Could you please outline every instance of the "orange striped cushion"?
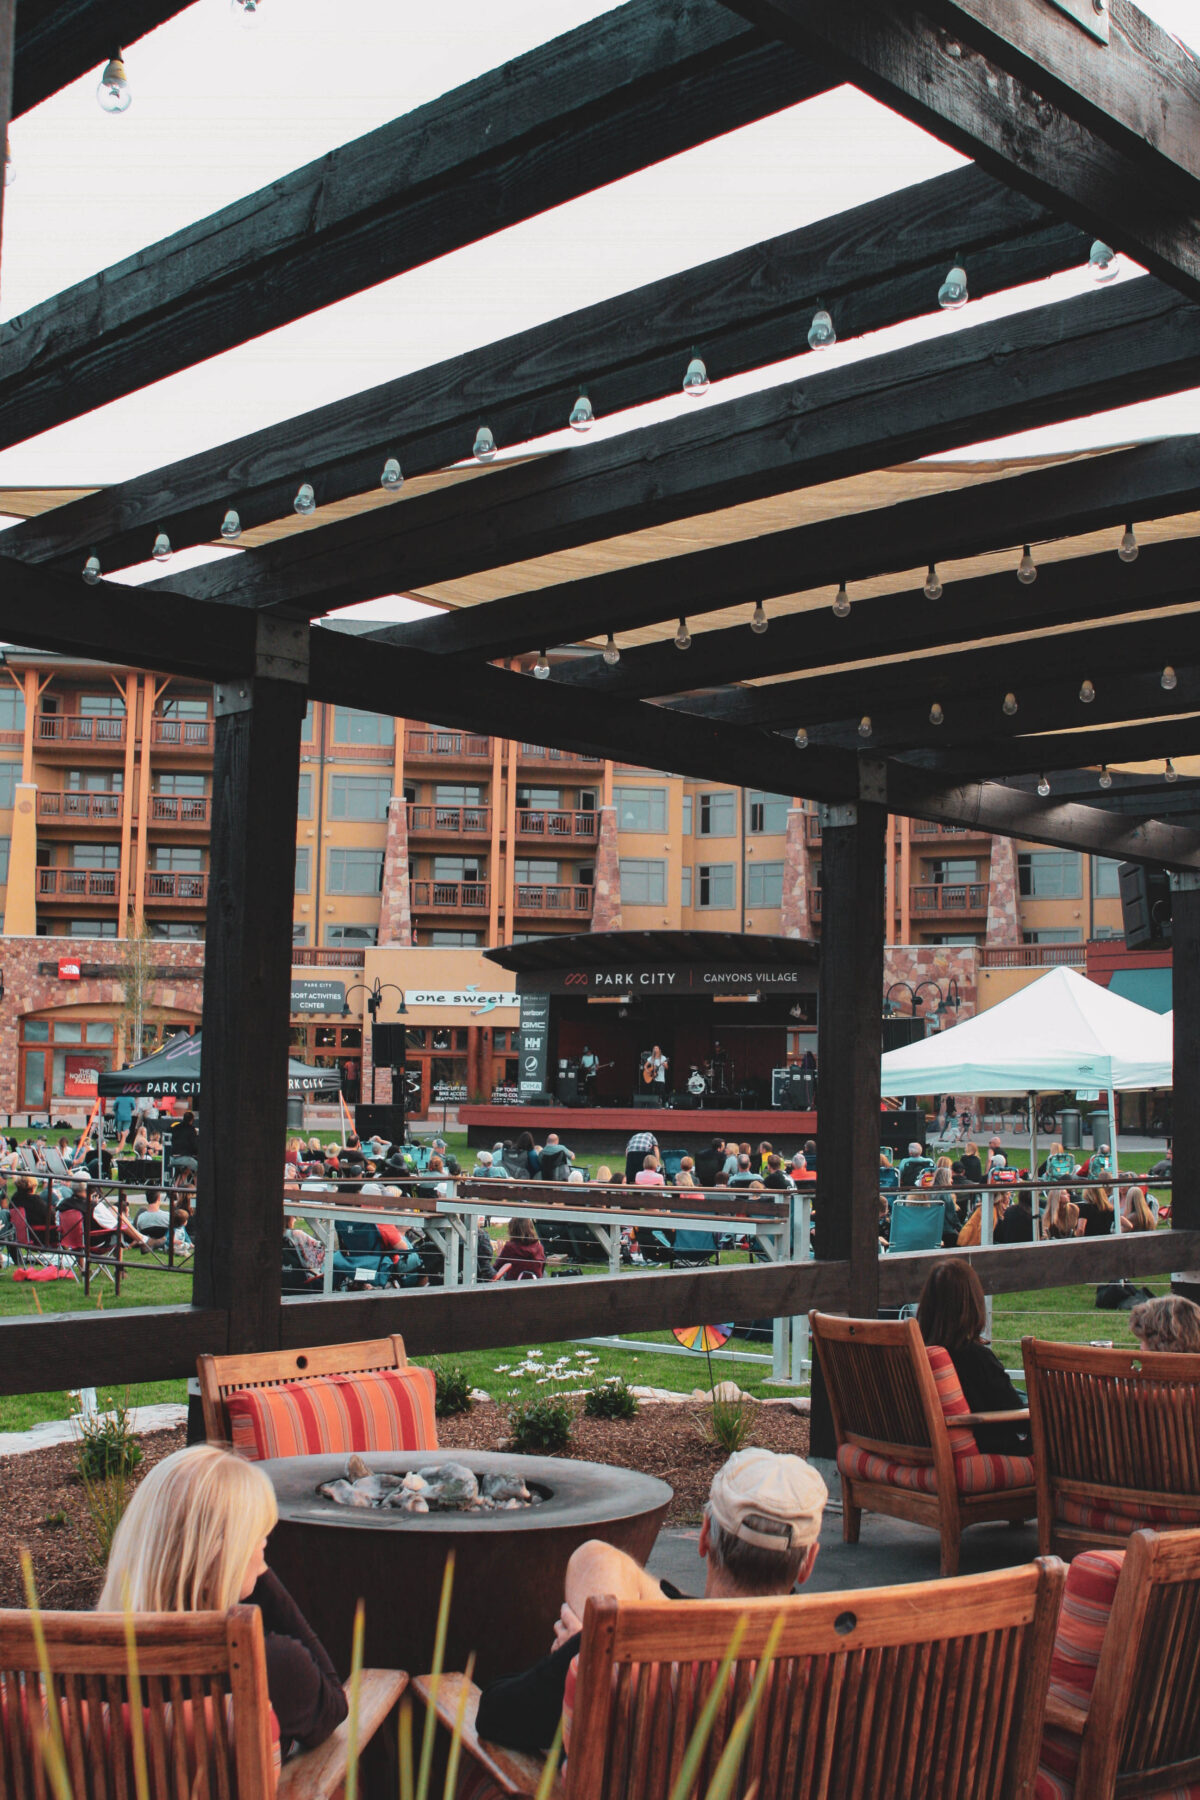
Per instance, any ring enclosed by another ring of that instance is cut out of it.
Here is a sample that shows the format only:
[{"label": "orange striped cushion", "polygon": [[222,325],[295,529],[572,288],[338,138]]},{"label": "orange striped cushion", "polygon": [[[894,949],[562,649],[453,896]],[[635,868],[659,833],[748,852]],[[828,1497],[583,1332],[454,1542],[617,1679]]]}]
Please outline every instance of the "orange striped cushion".
[{"label": "orange striped cushion", "polygon": [[[837,1461],[839,1472],[850,1477],[932,1495],[938,1492],[934,1465],[907,1463],[871,1453],[852,1445],[844,1444],[838,1448]],[[1027,1458],[978,1453],[972,1456],[959,1456],[954,1459],[957,1492],[964,1495],[1034,1487],[1034,1462]]]},{"label": "orange striped cushion", "polygon": [[1114,1509],[1061,1495],[1055,1495],[1055,1515],[1062,1523],[1114,1536],[1129,1536],[1139,1529],[1200,1525],[1200,1510],[1193,1506],[1129,1506],[1128,1510]]},{"label": "orange striped cushion", "polygon": [[955,1415],[969,1414],[970,1408],[965,1397],[949,1351],[944,1346],[926,1346],[926,1354],[934,1379],[948,1432],[952,1454],[957,1458],[978,1455],[978,1444],[971,1427],[954,1427],[953,1422]]},{"label": "orange striped cushion", "polygon": [[378,1450],[422,1450],[438,1448],[432,1371],[409,1365],[403,1369],[378,1371],[353,1377],[331,1376],[269,1388],[234,1391],[226,1401],[233,1448],[252,1460],[312,1454]]}]

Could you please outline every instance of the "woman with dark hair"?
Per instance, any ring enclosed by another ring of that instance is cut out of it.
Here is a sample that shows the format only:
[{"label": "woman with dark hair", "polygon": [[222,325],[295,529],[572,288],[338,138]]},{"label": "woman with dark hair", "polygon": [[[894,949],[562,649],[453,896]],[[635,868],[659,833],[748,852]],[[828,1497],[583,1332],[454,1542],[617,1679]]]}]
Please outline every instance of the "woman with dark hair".
[{"label": "woman with dark hair", "polygon": [[501,1278],[507,1281],[542,1279],[545,1267],[545,1251],[533,1220],[515,1216],[509,1223],[509,1235],[498,1254],[497,1261]]},{"label": "woman with dark hair", "polygon": [[527,1129],[519,1135],[513,1147],[514,1155],[521,1172],[537,1178],[541,1171],[541,1159],[531,1134]]},{"label": "woman with dark hair", "polygon": [[[1024,1411],[1024,1404],[996,1355],[982,1340],[986,1325],[985,1297],[978,1276],[965,1260],[948,1259],[933,1266],[918,1304],[917,1320],[926,1346],[940,1345],[949,1352],[970,1412]],[[1028,1422],[1014,1421],[973,1427],[981,1453],[1026,1456],[1031,1454]]]}]

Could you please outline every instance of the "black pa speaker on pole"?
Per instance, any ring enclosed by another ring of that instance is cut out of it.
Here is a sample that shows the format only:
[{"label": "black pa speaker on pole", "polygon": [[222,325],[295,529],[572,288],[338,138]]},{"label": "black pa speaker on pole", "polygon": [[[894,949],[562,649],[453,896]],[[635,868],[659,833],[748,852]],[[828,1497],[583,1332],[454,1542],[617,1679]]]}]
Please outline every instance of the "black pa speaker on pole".
[{"label": "black pa speaker on pole", "polygon": [[1132,950],[1154,944],[1170,943],[1172,936],[1172,904],[1169,878],[1165,870],[1132,863],[1121,863],[1118,872],[1126,949]]}]

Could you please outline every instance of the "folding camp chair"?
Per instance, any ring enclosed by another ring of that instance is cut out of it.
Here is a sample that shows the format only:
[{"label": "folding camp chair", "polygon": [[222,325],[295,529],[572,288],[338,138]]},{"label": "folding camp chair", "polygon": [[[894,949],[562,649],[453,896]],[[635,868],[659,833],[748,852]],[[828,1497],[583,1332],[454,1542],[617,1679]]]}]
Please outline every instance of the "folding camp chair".
[{"label": "folding camp chair", "polygon": [[945,1222],[945,1209],[943,1199],[940,1194],[934,1199],[897,1198],[891,1207],[888,1253],[933,1250],[941,1246]]}]

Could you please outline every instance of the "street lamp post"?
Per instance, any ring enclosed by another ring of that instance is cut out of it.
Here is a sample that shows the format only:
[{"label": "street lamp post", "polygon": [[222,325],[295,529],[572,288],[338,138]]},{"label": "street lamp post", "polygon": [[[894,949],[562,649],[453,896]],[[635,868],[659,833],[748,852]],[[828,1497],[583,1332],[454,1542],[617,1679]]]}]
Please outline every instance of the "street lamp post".
[{"label": "street lamp post", "polygon": [[[344,1012],[349,1013],[351,1009],[349,1003],[352,994],[361,990],[366,994],[366,1005],[370,1018],[370,1044],[372,1069],[371,1090],[371,1105],[375,1103],[376,1064],[375,1051],[375,1032],[384,993],[391,990],[399,995],[398,1015],[403,1016],[407,1014],[405,991],[394,984],[384,983],[376,976],[370,988],[364,983],[357,983],[347,990],[344,1000]],[[399,1069],[400,1101],[403,1122],[406,1116],[406,1044],[404,1031],[401,1027],[399,1043],[401,1051],[399,1063],[392,1061],[393,1079],[393,1103],[395,1103],[395,1079]]]}]

